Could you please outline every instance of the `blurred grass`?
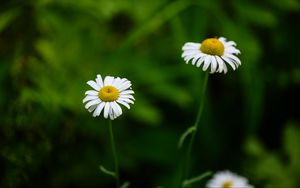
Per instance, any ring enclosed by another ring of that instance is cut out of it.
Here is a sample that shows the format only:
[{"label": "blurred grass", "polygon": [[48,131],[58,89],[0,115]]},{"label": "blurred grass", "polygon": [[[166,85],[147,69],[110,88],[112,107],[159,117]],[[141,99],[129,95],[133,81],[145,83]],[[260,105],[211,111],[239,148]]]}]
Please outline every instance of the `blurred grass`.
[{"label": "blurred grass", "polygon": [[[131,181],[131,187],[174,187],[178,182],[181,154],[176,147],[180,134],[193,123],[199,101],[199,94],[204,73],[191,65],[186,65],[181,58],[181,46],[188,41],[200,42],[207,37],[222,36],[235,41],[241,51],[242,66],[235,72],[231,71],[226,75],[218,74],[212,75],[210,80],[205,110],[194,152],[193,175],[209,170],[230,169],[248,177],[250,183],[258,187],[268,187],[278,184],[293,188],[299,186],[297,176],[300,165],[298,160],[297,138],[299,126],[299,96],[300,70],[298,56],[300,39],[299,35],[300,3],[296,0],[278,0],[252,1],[232,0],[225,2],[220,0],[184,1],[156,0],[148,1],[126,0],[100,1],[90,0],[40,0],[32,1],[13,0],[1,2],[0,13],[0,90],[1,120],[0,134],[1,150],[0,154],[1,174],[0,187],[87,187],[111,187],[113,183],[112,179],[99,172],[98,165],[103,164],[108,168],[113,165],[108,141],[107,122],[101,118],[94,119],[84,108],[82,100],[87,89],[86,81],[93,79],[98,74],[125,77],[132,81],[136,99],[135,105],[115,121],[116,140],[120,161],[122,179]],[[256,148],[258,153],[248,151],[250,137],[252,146]],[[292,127],[288,122],[294,122]]]}]

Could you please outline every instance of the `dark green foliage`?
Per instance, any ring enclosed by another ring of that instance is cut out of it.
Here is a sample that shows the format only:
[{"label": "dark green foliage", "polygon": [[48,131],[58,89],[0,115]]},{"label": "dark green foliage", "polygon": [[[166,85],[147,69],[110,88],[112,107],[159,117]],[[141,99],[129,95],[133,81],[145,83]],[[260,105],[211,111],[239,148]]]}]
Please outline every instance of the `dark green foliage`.
[{"label": "dark green foliage", "polygon": [[[292,188],[300,186],[298,178],[300,165],[299,160],[299,101],[300,69],[299,64],[300,24],[300,2],[296,0],[276,0],[254,1],[232,0],[227,1],[215,0],[187,1],[153,0],[149,1],[125,0],[1,0],[0,13],[0,155],[0,188],[37,187],[110,187],[114,185],[113,179],[100,172],[99,165],[112,169],[113,163],[111,155],[108,131],[108,122],[102,118],[93,118],[84,108],[82,100],[87,89],[86,81],[94,79],[97,74],[125,77],[132,81],[135,93],[136,103],[113,123],[120,164],[121,179],[131,181],[130,187],[174,187],[178,185],[182,154],[177,148],[177,143],[181,133],[194,123],[199,103],[200,90],[204,73],[192,65],[186,65],[181,58],[181,46],[188,41],[200,42],[207,37],[223,36],[236,42],[241,52],[242,66],[236,71],[229,71],[228,75],[216,74],[210,76],[208,85],[207,100],[193,152],[192,178],[208,170],[214,171],[228,169],[247,177],[255,187],[282,185]],[[292,126],[287,125],[290,121],[295,122]],[[252,138],[251,142],[244,142]]]},{"label": "dark green foliage", "polygon": [[246,149],[250,156],[249,163],[245,166],[251,166],[248,170],[255,179],[262,185],[267,188],[278,187],[287,187],[294,188],[298,187],[300,183],[299,179],[300,167],[300,150],[298,145],[300,142],[300,130],[298,126],[291,123],[286,125],[283,137],[283,149],[278,150],[274,152],[268,151],[255,139],[251,139],[247,142]]}]

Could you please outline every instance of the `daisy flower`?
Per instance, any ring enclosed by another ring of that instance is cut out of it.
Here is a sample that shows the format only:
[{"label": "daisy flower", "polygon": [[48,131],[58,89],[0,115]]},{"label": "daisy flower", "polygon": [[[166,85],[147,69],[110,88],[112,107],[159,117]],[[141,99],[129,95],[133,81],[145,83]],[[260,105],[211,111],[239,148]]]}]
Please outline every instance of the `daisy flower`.
[{"label": "daisy flower", "polygon": [[249,185],[247,179],[243,177],[237,175],[229,171],[221,171],[223,172],[218,172],[214,175],[212,179],[208,181],[207,185],[207,188],[255,188],[251,185]]},{"label": "daisy flower", "polygon": [[96,80],[91,80],[86,83],[91,86],[94,90],[89,90],[85,92],[86,97],[83,99],[83,103],[86,103],[85,107],[89,112],[93,113],[93,117],[99,116],[102,111],[105,119],[109,117],[112,121],[113,120],[122,114],[122,110],[119,104],[121,104],[130,109],[129,103],[133,104],[135,99],[132,95],[135,92],[131,88],[131,82],[125,78],[121,78],[117,77],[115,78],[111,76],[107,76],[103,79],[98,73]]},{"label": "daisy flower", "polygon": [[227,41],[227,39],[223,37],[219,38],[211,38],[205,39],[202,43],[186,42],[182,48],[183,51],[182,56],[187,63],[192,59],[192,64],[198,67],[203,66],[202,68],[204,72],[210,67],[210,73],[216,73],[214,72],[223,73],[221,72],[227,73],[227,68],[226,64],[230,65],[233,70],[237,69],[240,64],[241,66],[241,62],[236,55],[241,53],[236,47],[236,43],[232,41]]}]

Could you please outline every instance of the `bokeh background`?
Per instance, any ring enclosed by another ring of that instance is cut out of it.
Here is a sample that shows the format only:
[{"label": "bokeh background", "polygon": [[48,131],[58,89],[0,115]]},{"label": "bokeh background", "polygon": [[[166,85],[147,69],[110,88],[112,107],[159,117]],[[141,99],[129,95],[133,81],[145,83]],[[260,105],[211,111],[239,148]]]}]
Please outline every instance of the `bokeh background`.
[{"label": "bokeh background", "polygon": [[[228,169],[248,178],[251,184],[263,188],[295,188],[300,186],[300,116],[299,112],[300,76],[299,56],[300,48],[300,2],[296,0],[272,0],[256,1],[230,0],[226,1],[218,0],[185,1],[157,0],[145,1],[131,0],[0,0],[0,124],[0,187],[7,188],[48,188],[114,187],[114,182],[112,178],[102,173],[99,169],[100,163],[109,169],[114,169],[108,131],[108,121],[101,117],[95,119],[84,108],[82,101],[85,92],[89,87],[86,82],[95,78],[97,74],[125,77],[132,81],[136,101],[130,110],[124,110],[124,114],[113,122],[122,181],[130,181],[130,187],[176,187],[179,181],[183,151],[178,150],[177,143],[181,134],[194,123],[200,100],[200,94],[204,73],[192,65],[186,65],[181,57],[181,48],[184,43],[190,41],[199,42],[208,37],[223,36],[236,42],[242,53],[239,57],[243,65],[236,71],[230,71],[226,74],[210,74],[204,113],[194,147],[191,176],[195,176],[207,171],[213,172]],[[194,186],[203,188],[208,178]]]}]

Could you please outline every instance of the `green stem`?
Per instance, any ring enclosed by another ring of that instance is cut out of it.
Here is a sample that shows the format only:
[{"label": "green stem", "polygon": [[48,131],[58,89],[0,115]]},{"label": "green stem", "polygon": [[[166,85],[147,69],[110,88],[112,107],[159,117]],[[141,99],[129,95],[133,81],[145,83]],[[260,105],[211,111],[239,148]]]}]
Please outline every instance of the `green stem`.
[{"label": "green stem", "polygon": [[205,99],[204,101],[207,86],[209,74],[210,73],[206,72],[205,75],[204,81],[200,98],[200,105],[198,110],[198,114],[197,115],[196,120],[193,126],[195,129],[192,134],[188,144],[186,159],[185,164],[183,168],[183,172],[181,182],[181,187],[183,184],[184,180],[188,178],[190,168],[190,164],[191,154],[193,143],[194,142],[197,131],[198,125],[200,121],[202,114],[204,106]]},{"label": "green stem", "polygon": [[109,119],[109,129],[111,144],[113,156],[114,159],[115,171],[116,184],[117,188],[119,188],[120,187],[119,172],[118,162],[116,150],[114,139],[112,125],[112,120]]}]

